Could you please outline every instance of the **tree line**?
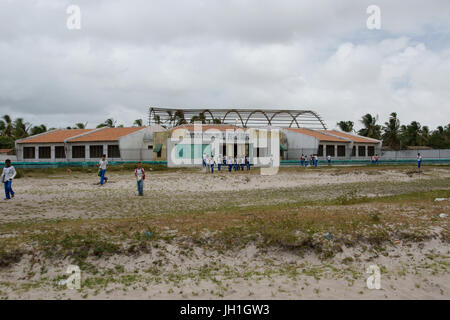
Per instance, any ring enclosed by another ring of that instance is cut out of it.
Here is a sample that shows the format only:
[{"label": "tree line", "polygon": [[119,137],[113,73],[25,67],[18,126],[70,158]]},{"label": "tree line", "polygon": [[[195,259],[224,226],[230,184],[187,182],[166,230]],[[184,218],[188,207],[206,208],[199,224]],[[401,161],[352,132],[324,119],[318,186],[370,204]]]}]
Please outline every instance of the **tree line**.
[{"label": "tree line", "polygon": [[443,149],[450,148],[450,124],[443,126],[439,126],[434,130],[430,130],[429,126],[423,126],[417,121],[413,121],[409,124],[401,124],[396,112],[392,112],[388,120],[383,125],[378,123],[378,116],[367,114],[362,117],[360,121],[363,127],[357,131],[354,130],[354,122],[350,121],[341,121],[336,124],[342,131],[349,132],[354,132],[360,135],[384,141],[383,145],[395,150],[405,149],[409,146],[419,146],[430,147],[436,149]]},{"label": "tree line", "polygon": [[[370,114],[366,114],[359,120],[362,126],[361,130],[355,131],[353,121],[340,121],[336,124],[343,132],[356,133],[362,136],[378,139],[383,141],[383,145],[395,150],[405,149],[409,146],[424,146],[439,149],[450,148],[450,124],[443,126],[439,126],[434,130],[430,130],[428,126],[422,126],[418,121],[412,121],[410,124],[402,125],[394,111],[383,125],[378,123],[378,116],[374,116]],[[8,115],[4,115],[0,120],[0,148],[5,149],[14,148],[14,144],[15,140],[42,133],[56,129],[54,128],[48,128],[43,124],[34,126],[20,118],[13,119]],[[176,126],[188,123],[187,122],[182,111],[178,111],[169,114],[169,122]],[[221,124],[220,119],[207,119],[202,112],[198,116],[194,116],[190,119],[190,123],[194,123],[194,121],[199,121],[205,124],[208,123]],[[96,128],[109,127],[123,127],[123,124],[118,124],[113,118],[109,118],[97,125]],[[88,123],[77,123],[73,126],[66,127],[66,129],[85,129]],[[135,119],[133,126],[143,126],[143,119]],[[159,117],[154,121],[161,124]]]}]

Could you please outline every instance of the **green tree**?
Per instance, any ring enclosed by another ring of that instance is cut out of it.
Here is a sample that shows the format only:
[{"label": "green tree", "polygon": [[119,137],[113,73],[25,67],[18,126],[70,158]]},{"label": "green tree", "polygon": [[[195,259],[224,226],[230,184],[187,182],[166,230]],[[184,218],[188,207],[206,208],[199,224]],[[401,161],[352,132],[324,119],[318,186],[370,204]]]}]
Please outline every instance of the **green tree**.
[{"label": "green tree", "polygon": [[47,129],[45,125],[43,124],[39,125],[41,126],[35,126],[31,127],[30,131],[30,135],[34,135],[42,133],[47,132]]},{"label": "green tree", "polygon": [[8,115],[4,115],[2,118],[0,126],[2,129],[2,133],[4,136],[11,137],[13,136],[13,132],[14,128],[12,118]]},{"label": "green tree", "polygon": [[400,122],[395,112],[391,113],[391,114],[388,122],[385,122],[385,126],[383,128],[384,133],[383,133],[382,137],[383,141],[383,145],[386,145],[396,150],[400,149],[401,140],[400,137]]},{"label": "green tree", "polygon": [[74,127],[72,128],[75,129],[86,129],[87,123],[87,122],[85,123],[76,123]]},{"label": "green tree", "polygon": [[354,123],[353,121],[339,121],[337,124],[340,129],[345,132],[351,132],[353,131]]},{"label": "green tree", "polygon": [[441,126],[438,126],[435,131],[434,129],[431,133],[428,142],[428,146],[438,149],[445,149],[450,148],[450,124],[445,127]]},{"label": "green tree", "polygon": [[97,128],[107,127],[112,128],[116,127],[116,121],[112,118],[108,118],[110,119],[104,120],[106,121],[102,123],[97,126]]},{"label": "green tree", "polygon": [[402,125],[401,128],[401,135],[402,145],[406,147],[407,146],[424,146],[422,134],[422,129],[420,123],[416,121],[412,121],[409,125]]},{"label": "green tree", "polygon": [[375,117],[370,114],[365,114],[360,121],[363,125],[364,127],[358,131],[358,134],[364,136],[376,139],[380,139],[381,137],[381,125],[377,125],[378,117],[378,116]]},{"label": "green tree", "polygon": [[143,120],[141,119],[136,119],[133,124],[133,126],[140,127],[144,126],[143,125]]},{"label": "green tree", "polygon": [[30,125],[23,120],[23,118],[16,118],[13,123],[13,135],[14,139],[21,139],[27,137],[29,134],[28,130],[29,132]]}]

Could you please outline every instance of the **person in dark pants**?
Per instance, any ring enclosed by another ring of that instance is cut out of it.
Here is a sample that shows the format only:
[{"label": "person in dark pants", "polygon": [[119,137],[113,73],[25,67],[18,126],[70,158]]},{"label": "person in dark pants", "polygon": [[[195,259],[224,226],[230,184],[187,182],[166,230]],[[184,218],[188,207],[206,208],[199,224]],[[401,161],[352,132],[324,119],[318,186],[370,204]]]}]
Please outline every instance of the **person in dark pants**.
[{"label": "person in dark pants", "polygon": [[12,188],[12,182],[16,175],[16,173],[15,169],[11,164],[11,162],[8,158],[5,162],[5,166],[1,175],[1,181],[3,182],[5,191],[5,196],[6,196],[5,200],[9,200],[14,197],[15,194]]},{"label": "person in dark pants", "polygon": [[108,181],[108,179],[105,175],[106,173],[106,169],[108,164],[108,160],[106,160],[106,156],[104,153],[97,166],[99,167],[100,171],[100,185],[101,185],[105,184],[103,183]]},{"label": "person in dark pants", "polygon": [[139,162],[137,163],[137,167],[135,170],[135,175],[137,182],[138,194],[139,196],[143,196],[143,192],[145,176],[145,172],[143,168],[142,167],[141,162]]},{"label": "person in dark pants", "polygon": [[417,161],[418,169],[422,168],[421,167],[422,157],[420,153],[418,153],[417,157]]}]

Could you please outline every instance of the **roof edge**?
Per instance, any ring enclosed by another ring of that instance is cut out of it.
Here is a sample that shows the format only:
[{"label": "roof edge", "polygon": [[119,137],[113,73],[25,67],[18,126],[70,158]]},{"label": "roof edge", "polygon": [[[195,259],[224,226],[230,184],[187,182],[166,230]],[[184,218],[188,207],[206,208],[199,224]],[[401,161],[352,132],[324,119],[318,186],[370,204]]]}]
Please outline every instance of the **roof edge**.
[{"label": "roof edge", "polygon": [[383,141],[377,139],[364,136],[363,136],[349,132],[340,131],[340,130],[333,129],[328,131],[336,131],[345,134],[349,135],[356,138],[361,138],[373,141],[375,143],[379,143]]},{"label": "roof edge", "polygon": [[67,130],[65,129],[55,129],[53,130],[48,131],[38,134],[37,134],[20,139],[16,140],[15,143],[18,144],[19,144],[26,141],[27,140],[31,139],[48,134],[53,133],[58,131]]},{"label": "roof edge", "polygon": [[90,131],[85,132],[75,136],[73,136],[64,140],[64,143],[66,143],[70,142],[70,140],[84,136],[88,134],[100,131],[108,127],[100,127],[102,128],[97,128]]}]

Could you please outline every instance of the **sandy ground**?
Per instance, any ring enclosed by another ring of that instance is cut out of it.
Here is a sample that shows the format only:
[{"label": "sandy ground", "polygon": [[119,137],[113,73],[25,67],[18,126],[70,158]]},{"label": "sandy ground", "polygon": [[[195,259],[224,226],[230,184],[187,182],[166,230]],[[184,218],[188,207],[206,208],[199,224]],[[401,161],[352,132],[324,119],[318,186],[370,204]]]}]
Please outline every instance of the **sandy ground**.
[{"label": "sandy ground", "polygon": [[[387,245],[383,251],[363,246],[345,247],[330,259],[324,260],[313,252],[300,253],[276,247],[262,247],[251,243],[242,248],[220,251],[195,243],[181,236],[177,237],[177,230],[166,230],[176,236],[174,241],[158,241],[149,252],[128,255],[117,254],[101,257],[88,257],[86,261],[96,267],[96,272],[82,270],[83,285],[81,290],[70,290],[57,282],[67,277],[65,270],[72,263],[70,256],[59,259],[45,257],[44,253],[24,254],[19,261],[7,266],[0,266],[0,298],[16,299],[245,299],[450,299],[450,249],[447,242],[440,236],[442,229],[448,229],[448,217],[444,217],[441,226],[429,230],[429,238],[420,242],[399,241]],[[345,194],[374,197],[413,192],[450,189],[450,167],[427,168],[422,174],[411,173],[411,169],[347,170],[283,170],[275,176],[261,176],[256,172],[208,174],[201,172],[177,171],[154,173],[148,172],[144,198],[136,198],[136,184],[132,174],[109,172],[109,182],[104,186],[98,186],[95,174],[64,173],[43,177],[26,177],[14,181],[15,199],[0,203],[1,212],[0,221],[4,226],[9,224],[45,223],[60,220],[88,221],[101,218],[112,219],[135,216],[175,214],[191,210],[200,210],[206,214],[217,209],[293,202],[298,201],[321,200],[325,201]],[[401,206],[402,213],[428,212],[449,214],[450,201],[444,200],[429,207]],[[372,264],[381,268],[381,290],[372,290],[366,287],[367,269]],[[17,234],[13,225],[0,232],[0,243]],[[362,203],[351,207],[356,212],[372,212],[372,203]],[[180,253],[186,246],[188,253]]]}]

